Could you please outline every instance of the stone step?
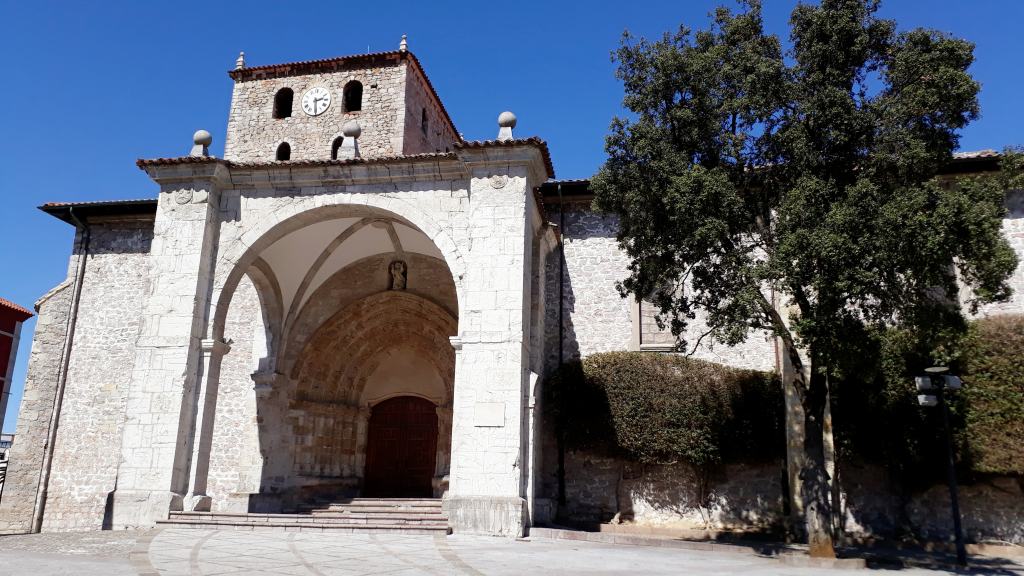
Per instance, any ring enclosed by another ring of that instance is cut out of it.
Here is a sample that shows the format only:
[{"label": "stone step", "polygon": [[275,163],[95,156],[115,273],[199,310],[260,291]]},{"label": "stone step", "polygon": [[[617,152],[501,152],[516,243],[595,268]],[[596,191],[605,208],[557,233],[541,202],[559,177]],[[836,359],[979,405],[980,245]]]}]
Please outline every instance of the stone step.
[{"label": "stone step", "polygon": [[276,523],[281,524],[362,524],[447,525],[447,518],[440,514],[365,514],[355,513],[293,514],[238,513],[218,512],[172,512],[168,519],[172,521],[182,520],[193,521],[220,521],[241,523],[262,524]]},{"label": "stone step", "polygon": [[345,500],[317,500],[301,507],[308,508],[342,507],[351,508],[372,507],[379,508],[398,508],[402,507],[411,508],[436,508],[440,509],[442,505],[441,499],[421,499],[413,498],[407,499],[401,498],[387,499],[365,498],[356,498]]},{"label": "stone step", "polygon": [[223,520],[212,520],[178,518],[157,521],[157,525],[164,528],[180,528],[251,531],[318,532],[349,533],[431,534],[437,534],[446,535],[451,532],[447,524],[442,525],[363,524],[312,523],[300,522],[254,522]]},{"label": "stone step", "polygon": [[439,507],[372,507],[368,506],[352,507],[337,505],[339,506],[321,507],[305,507],[295,511],[295,513],[308,514],[335,514],[348,513],[371,514],[443,514],[443,510]]},{"label": "stone step", "polygon": [[412,518],[430,519],[447,520],[447,516],[439,510],[427,512],[426,511],[392,510],[358,509],[360,510],[312,510],[302,515],[318,518],[372,518],[389,519]]}]

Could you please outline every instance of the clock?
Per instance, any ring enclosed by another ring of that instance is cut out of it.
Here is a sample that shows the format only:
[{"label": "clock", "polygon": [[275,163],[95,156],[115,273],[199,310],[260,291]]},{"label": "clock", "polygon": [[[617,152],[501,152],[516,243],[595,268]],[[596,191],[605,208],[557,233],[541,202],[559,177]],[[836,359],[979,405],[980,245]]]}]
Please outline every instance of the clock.
[{"label": "clock", "polygon": [[329,108],[331,101],[331,96],[329,91],[325,88],[321,86],[316,86],[306,91],[303,95],[301,101],[302,110],[309,116],[316,116],[321,114]]}]

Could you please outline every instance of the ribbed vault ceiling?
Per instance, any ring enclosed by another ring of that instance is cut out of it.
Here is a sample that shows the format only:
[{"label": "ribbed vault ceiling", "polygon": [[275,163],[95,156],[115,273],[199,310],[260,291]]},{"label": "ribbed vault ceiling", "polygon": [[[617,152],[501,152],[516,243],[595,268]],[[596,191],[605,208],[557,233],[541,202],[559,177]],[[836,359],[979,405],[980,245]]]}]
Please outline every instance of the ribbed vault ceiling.
[{"label": "ribbed vault ceiling", "polygon": [[283,309],[287,317],[293,317],[314,291],[336,273],[352,263],[367,257],[385,253],[395,253],[397,258],[410,251],[443,260],[443,256],[430,239],[418,230],[395,219],[369,217],[365,218],[342,218],[315,223],[288,234],[264,250],[261,257],[270,267],[280,286]]}]

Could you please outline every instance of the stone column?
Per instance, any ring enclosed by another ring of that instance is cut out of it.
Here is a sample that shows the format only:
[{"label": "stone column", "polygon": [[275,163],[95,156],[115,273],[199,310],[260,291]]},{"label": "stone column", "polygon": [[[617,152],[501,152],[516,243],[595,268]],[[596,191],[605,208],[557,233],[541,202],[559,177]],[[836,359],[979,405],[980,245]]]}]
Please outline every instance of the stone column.
[{"label": "stone column", "polygon": [[152,526],[156,519],[166,518],[170,510],[180,510],[189,481],[203,355],[200,344],[206,332],[219,227],[218,208],[220,189],[230,180],[226,166],[213,158],[186,163],[157,161],[141,164],[161,187],[150,256],[149,277],[127,403],[116,490],[113,499],[113,528],[118,529]]},{"label": "stone column", "polygon": [[371,410],[364,406],[359,408],[356,417],[356,445],[354,463],[354,475],[360,479],[365,481],[365,474],[366,456],[368,441],[368,426]]},{"label": "stone column", "polygon": [[286,478],[292,473],[293,461],[289,443],[291,431],[286,429],[287,395],[290,383],[286,375],[271,370],[253,372],[254,390],[257,408],[257,423],[260,451],[263,461],[260,492],[255,498],[250,497],[250,508],[255,511],[268,512],[281,512],[281,502],[275,495],[275,488],[282,488]]},{"label": "stone column", "polygon": [[209,511],[211,507],[211,499],[206,493],[207,483],[219,384],[220,369],[224,355],[230,351],[230,346],[225,342],[206,338],[201,344],[201,374],[197,382],[197,413],[195,418],[197,437],[194,442],[190,465],[189,480],[190,489],[182,506],[187,510],[198,511]]},{"label": "stone column", "polygon": [[438,432],[435,475],[433,483],[434,497],[442,497],[447,492],[449,485],[449,478],[451,454],[451,440],[452,410],[451,405],[436,406],[436,412],[438,420]]},{"label": "stone column", "polygon": [[539,213],[531,190],[546,177],[538,150],[531,146],[487,147],[486,152],[463,149],[459,156],[471,169],[468,239],[469,249],[464,253],[468,272],[463,278],[464,303],[460,302],[459,338],[452,340],[457,351],[454,390],[450,487],[444,503],[454,532],[522,537],[528,520],[525,498],[526,393],[528,384],[530,350],[529,325],[531,302],[533,227]]}]

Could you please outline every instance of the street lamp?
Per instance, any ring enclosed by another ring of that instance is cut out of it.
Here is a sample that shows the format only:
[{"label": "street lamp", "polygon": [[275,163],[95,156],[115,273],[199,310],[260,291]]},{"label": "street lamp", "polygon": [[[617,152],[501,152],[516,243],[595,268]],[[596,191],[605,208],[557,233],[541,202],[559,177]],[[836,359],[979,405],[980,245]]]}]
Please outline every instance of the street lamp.
[{"label": "street lamp", "polygon": [[941,410],[943,427],[946,438],[947,450],[948,482],[955,535],[957,560],[959,565],[966,566],[967,561],[959,507],[952,437],[949,422],[949,409],[945,397],[945,392],[961,389],[962,383],[959,377],[947,374],[948,367],[930,367],[925,369],[926,376],[915,376],[916,389],[919,393],[917,397],[919,405],[926,407],[939,406]]}]

